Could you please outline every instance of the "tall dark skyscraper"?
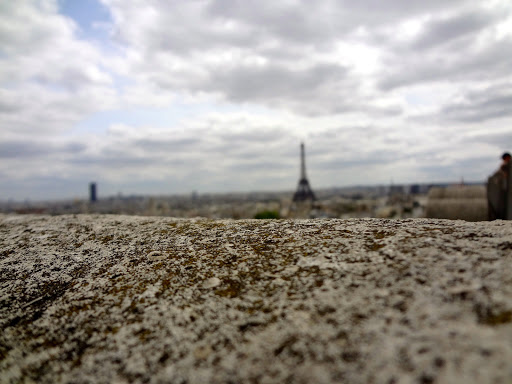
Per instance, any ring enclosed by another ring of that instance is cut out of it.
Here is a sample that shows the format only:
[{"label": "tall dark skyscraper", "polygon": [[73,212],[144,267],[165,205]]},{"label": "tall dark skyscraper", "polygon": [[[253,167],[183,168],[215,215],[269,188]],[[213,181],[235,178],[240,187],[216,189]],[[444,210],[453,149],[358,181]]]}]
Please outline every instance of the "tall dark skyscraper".
[{"label": "tall dark skyscraper", "polygon": [[294,195],[293,200],[294,202],[301,201],[305,201],[309,200],[312,201],[317,200],[310,186],[306,176],[305,163],[305,150],[304,143],[301,143],[301,174],[297,190]]},{"label": "tall dark skyscraper", "polygon": [[90,203],[91,202],[96,202],[97,200],[97,187],[95,182],[91,182],[89,186]]}]

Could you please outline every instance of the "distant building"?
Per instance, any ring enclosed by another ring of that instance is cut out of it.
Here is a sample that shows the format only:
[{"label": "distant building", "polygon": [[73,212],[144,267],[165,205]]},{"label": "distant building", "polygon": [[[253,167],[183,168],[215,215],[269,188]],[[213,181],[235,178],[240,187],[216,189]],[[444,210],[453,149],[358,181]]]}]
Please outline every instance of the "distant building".
[{"label": "distant building", "polygon": [[389,188],[389,196],[400,195],[402,195],[404,192],[404,187],[401,185],[395,185],[391,184]]},{"label": "distant building", "polygon": [[97,200],[97,187],[95,182],[91,182],[89,186],[90,203],[91,202],[96,202]]},{"label": "distant building", "polygon": [[305,144],[301,143],[301,173],[299,182],[297,190],[293,197],[293,202],[304,201],[312,201],[316,200],[315,194],[313,192],[310,186],[306,176],[305,163],[305,150],[304,145]]},{"label": "distant building", "polygon": [[414,184],[410,186],[410,194],[419,194],[421,190],[419,184]]}]

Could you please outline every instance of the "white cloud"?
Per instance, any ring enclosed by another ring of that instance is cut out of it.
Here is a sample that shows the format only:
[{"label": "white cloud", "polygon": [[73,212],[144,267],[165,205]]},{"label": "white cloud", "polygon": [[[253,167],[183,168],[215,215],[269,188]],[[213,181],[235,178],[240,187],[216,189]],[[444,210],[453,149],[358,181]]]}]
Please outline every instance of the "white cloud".
[{"label": "white cloud", "polygon": [[[76,22],[60,14],[57,0],[25,0],[1,3],[0,38],[0,132],[6,160],[0,164],[0,184],[29,179],[40,180],[41,174],[85,184],[92,178],[140,189],[154,181],[172,191],[239,189],[246,190],[263,186],[273,189],[294,188],[298,170],[298,142],[306,140],[310,174],[314,186],[417,181],[446,180],[463,171],[463,159],[473,165],[463,177],[482,181],[496,160],[493,151],[500,152],[502,143],[493,134],[508,135],[510,123],[511,78],[509,53],[512,49],[511,12],[508,1],[493,1],[480,5],[469,0],[451,1],[370,0],[358,1],[264,1],[218,0],[212,1],[102,0],[112,15],[111,24],[102,21],[101,28],[110,33],[111,41],[100,43],[81,32],[78,38]],[[102,120],[101,111],[110,111],[109,117]],[[142,110],[137,121],[129,119]]]},{"label": "white cloud", "polygon": [[110,74],[102,68],[102,52],[92,44],[75,38],[76,25],[69,19],[60,16],[55,1],[25,1],[4,3],[2,11],[3,16],[0,25],[0,49],[3,54],[0,58],[0,80],[5,87],[0,94],[0,105],[7,106],[1,109],[0,128],[3,134],[29,133],[33,135],[44,135],[54,132],[62,132],[88,114],[103,109],[112,107],[116,102],[116,91],[112,88],[113,82]]}]

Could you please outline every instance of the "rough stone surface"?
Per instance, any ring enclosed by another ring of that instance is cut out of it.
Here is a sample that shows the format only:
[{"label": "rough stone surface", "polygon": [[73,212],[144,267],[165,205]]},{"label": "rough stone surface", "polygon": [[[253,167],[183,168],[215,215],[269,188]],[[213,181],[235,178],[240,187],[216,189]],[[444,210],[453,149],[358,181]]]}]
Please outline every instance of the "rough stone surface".
[{"label": "rough stone surface", "polygon": [[512,222],[470,222],[428,219],[400,220],[367,219],[343,220],[214,221],[118,216],[0,216],[0,382],[77,383],[346,383],[512,383]]}]

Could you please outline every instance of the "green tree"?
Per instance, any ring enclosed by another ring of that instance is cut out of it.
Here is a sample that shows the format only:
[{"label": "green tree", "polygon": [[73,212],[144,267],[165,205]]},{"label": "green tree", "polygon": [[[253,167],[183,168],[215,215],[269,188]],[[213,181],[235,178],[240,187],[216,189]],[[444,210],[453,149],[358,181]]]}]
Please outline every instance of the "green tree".
[{"label": "green tree", "polygon": [[268,210],[259,212],[255,215],[255,219],[279,219],[280,217],[279,212],[275,211]]}]

